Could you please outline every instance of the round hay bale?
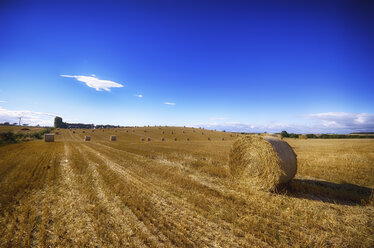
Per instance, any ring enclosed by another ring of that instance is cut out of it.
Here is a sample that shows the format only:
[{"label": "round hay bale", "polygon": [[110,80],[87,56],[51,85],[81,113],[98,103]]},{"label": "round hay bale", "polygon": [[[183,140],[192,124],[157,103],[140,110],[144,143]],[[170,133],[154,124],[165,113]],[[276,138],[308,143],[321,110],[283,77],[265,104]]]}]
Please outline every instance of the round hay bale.
[{"label": "round hay bale", "polygon": [[148,136],[147,141],[151,141],[151,137],[150,139]]},{"label": "round hay bale", "polygon": [[115,135],[111,135],[110,137],[110,141],[116,141],[116,136]]},{"label": "round hay bale", "polygon": [[91,141],[90,136],[85,136],[84,141],[90,141],[90,139]]},{"label": "round hay bale", "polygon": [[85,131],[84,131],[81,133],[85,133]]},{"label": "round hay bale", "polygon": [[161,137],[163,138],[160,140],[165,141],[165,138]]},{"label": "round hay bale", "polygon": [[190,141],[190,139],[188,138],[185,140]]},{"label": "round hay bale", "polygon": [[141,138],[141,141],[145,141],[145,138]]},{"label": "round hay bale", "polygon": [[211,140],[210,136],[209,138],[208,136],[208,140]]},{"label": "round hay bale", "polygon": [[229,156],[229,165],[231,173],[236,180],[240,183],[248,186],[264,190],[273,190],[279,185],[287,183],[295,176],[297,169],[297,162],[296,155],[288,143],[277,138],[273,137],[264,137],[251,135],[253,136],[243,136],[239,138],[233,143]]},{"label": "round hay bale", "polygon": [[223,141],[226,139],[223,137],[222,140]]},{"label": "round hay bale", "polygon": [[52,133],[46,133],[44,136],[44,141],[47,142],[54,142],[54,134]]},{"label": "round hay bale", "polygon": [[177,141],[177,138],[174,138],[174,141]]}]

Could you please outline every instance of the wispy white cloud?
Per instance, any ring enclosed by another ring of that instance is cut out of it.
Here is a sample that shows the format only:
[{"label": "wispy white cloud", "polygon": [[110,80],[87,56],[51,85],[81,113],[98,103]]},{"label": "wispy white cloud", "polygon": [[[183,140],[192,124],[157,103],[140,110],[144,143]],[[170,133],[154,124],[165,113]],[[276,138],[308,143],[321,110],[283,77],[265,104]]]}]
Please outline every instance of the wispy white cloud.
[{"label": "wispy white cloud", "polygon": [[0,99],[0,103],[7,103],[7,101],[1,100]]},{"label": "wispy white cloud", "polygon": [[360,113],[328,112],[330,113],[324,113],[310,114],[302,116],[304,119],[309,121],[299,124],[274,121],[262,124],[252,123],[224,122],[226,123],[214,123],[195,125],[198,127],[202,127],[211,129],[224,130],[238,132],[270,132],[275,133],[284,130],[295,133],[340,133],[363,132],[374,132],[374,114]]},{"label": "wispy white cloud", "polygon": [[141,94],[135,94],[135,96],[139,98],[143,98],[143,95]]},{"label": "wispy white cloud", "polygon": [[22,123],[33,125],[52,126],[54,121],[55,114],[25,110],[10,110],[0,107],[0,122],[18,123],[19,119],[19,117],[22,117]]},{"label": "wispy white cloud", "polygon": [[176,103],[170,102],[164,102],[164,104],[173,106],[177,104]]},{"label": "wispy white cloud", "polygon": [[123,85],[115,82],[114,81],[104,80],[99,79],[93,74],[90,76],[84,76],[64,75],[59,75],[62,77],[74,78],[81,82],[84,82],[87,86],[95,89],[98,91],[104,90],[109,91],[110,91],[110,88],[118,88],[123,87]]}]

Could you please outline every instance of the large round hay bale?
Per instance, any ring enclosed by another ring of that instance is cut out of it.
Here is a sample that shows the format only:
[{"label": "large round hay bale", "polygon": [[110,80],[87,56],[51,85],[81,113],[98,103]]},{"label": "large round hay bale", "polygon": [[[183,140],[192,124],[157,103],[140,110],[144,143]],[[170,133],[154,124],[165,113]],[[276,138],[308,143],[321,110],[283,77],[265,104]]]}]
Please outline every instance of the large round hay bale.
[{"label": "large round hay bale", "polygon": [[229,165],[231,173],[239,182],[257,189],[269,190],[273,190],[279,185],[287,183],[295,176],[297,169],[297,162],[296,155],[288,143],[275,137],[264,137],[251,135],[253,136],[243,136],[239,138],[233,143],[229,156]]}]

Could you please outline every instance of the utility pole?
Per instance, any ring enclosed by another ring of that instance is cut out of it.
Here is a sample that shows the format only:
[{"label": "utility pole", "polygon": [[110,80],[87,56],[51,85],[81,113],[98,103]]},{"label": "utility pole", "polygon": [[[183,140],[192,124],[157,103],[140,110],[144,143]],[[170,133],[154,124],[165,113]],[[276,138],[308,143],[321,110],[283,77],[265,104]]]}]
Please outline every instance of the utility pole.
[{"label": "utility pole", "polygon": [[21,122],[22,116],[18,117],[19,119],[19,126],[21,126]]}]

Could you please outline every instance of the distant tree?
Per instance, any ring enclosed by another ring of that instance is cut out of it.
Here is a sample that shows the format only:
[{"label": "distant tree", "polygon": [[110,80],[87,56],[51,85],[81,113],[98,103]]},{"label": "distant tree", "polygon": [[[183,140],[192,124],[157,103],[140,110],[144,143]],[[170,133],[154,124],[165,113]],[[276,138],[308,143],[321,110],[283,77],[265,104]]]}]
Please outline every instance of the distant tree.
[{"label": "distant tree", "polygon": [[17,126],[19,124],[15,122],[16,123],[11,124],[14,126]]},{"label": "distant tree", "polygon": [[56,128],[60,128],[62,126],[63,122],[61,117],[56,116],[54,122],[54,127]]},{"label": "distant tree", "polygon": [[3,125],[9,125],[9,122],[4,122]]},{"label": "distant tree", "polygon": [[299,135],[298,134],[290,133],[288,137],[293,138],[299,138]]},{"label": "distant tree", "polygon": [[288,135],[287,131],[283,131],[279,134],[284,138],[285,137],[289,137],[289,133]]}]

